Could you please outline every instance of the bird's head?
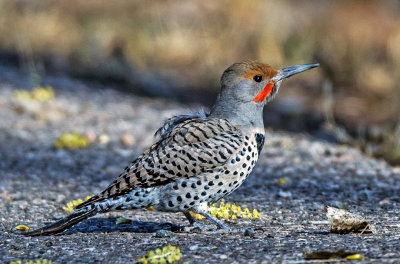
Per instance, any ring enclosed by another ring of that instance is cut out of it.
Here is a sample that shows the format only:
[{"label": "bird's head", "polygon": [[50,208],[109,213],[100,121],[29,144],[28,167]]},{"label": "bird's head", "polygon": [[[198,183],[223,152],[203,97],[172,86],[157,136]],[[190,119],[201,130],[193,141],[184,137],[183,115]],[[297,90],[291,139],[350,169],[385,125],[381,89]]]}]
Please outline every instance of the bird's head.
[{"label": "bird's head", "polygon": [[262,111],[265,104],[272,100],[277,93],[280,86],[283,80],[291,76],[296,74],[318,66],[318,64],[305,64],[288,67],[277,70],[267,64],[251,61],[246,61],[233,64],[225,70],[221,78],[221,90],[216,103],[211,111],[211,115],[222,118],[227,118],[235,123],[246,125],[246,122],[252,123],[257,122],[262,124]]}]

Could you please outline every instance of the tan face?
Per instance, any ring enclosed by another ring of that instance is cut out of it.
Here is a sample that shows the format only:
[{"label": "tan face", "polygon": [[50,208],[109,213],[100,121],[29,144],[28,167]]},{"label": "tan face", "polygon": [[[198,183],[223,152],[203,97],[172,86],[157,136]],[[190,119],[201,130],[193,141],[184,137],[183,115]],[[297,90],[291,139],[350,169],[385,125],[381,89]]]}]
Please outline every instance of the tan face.
[{"label": "tan face", "polygon": [[265,86],[264,87],[253,99],[254,102],[259,103],[264,101],[271,93],[275,84],[275,81],[270,79],[274,77],[279,74],[279,71],[274,69],[270,65],[258,63],[259,64],[251,65],[253,67],[246,70],[243,76],[244,79],[251,80],[255,82],[260,83],[264,82],[267,80],[270,80]]},{"label": "tan face", "polygon": [[[279,72],[267,64],[263,64],[259,63],[260,64],[254,65],[257,67],[248,69],[243,75],[244,79],[251,80],[255,82],[260,83],[270,79],[277,75]],[[263,102],[271,93],[273,88],[274,88],[275,82],[275,81],[270,80],[264,87],[253,99],[254,102],[259,103]]]}]

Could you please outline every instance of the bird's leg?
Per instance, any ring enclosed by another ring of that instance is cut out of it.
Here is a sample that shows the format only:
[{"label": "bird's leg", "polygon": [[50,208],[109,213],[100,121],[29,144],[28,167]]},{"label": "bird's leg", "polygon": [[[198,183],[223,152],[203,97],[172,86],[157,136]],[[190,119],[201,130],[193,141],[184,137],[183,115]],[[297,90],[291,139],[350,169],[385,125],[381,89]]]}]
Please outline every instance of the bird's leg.
[{"label": "bird's leg", "polygon": [[192,231],[194,229],[200,229],[202,231],[208,228],[207,227],[207,226],[196,221],[190,213],[191,212],[188,211],[184,212],[185,217],[187,218],[191,226],[192,227],[186,228],[188,231]]},{"label": "bird's leg", "polygon": [[187,218],[190,224],[190,225],[194,225],[196,222],[196,221],[190,213],[191,212],[187,211],[185,212],[184,213],[185,217]]},{"label": "bird's leg", "polygon": [[225,233],[244,232],[244,229],[240,228],[233,228],[221,221],[216,218],[209,213],[207,212],[202,212],[201,214],[211,221],[215,224],[216,224],[219,229],[210,232],[221,233]]},{"label": "bird's leg", "polygon": [[[229,227],[228,225],[221,221],[216,218],[210,214],[204,206],[199,206],[198,208],[194,208],[194,212],[202,215],[215,224],[220,229],[210,232],[241,232],[244,230]],[[187,212],[190,216],[189,218],[186,214],[184,215],[188,218],[189,222],[194,221],[193,223],[195,223],[192,225],[196,225],[197,222],[195,220],[190,214],[191,213]],[[203,230],[203,228],[199,226],[200,229]]]},{"label": "bird's leg", "polygon": [[228,225],[221,221],[216,218],[209,213],[207,212],[201,212],[203,213],[199,213],[201,214],[206,217],[206,218],[210,220],[216,225],[217,225],[218,228],[225,230],[229,230],[231,229]]}]

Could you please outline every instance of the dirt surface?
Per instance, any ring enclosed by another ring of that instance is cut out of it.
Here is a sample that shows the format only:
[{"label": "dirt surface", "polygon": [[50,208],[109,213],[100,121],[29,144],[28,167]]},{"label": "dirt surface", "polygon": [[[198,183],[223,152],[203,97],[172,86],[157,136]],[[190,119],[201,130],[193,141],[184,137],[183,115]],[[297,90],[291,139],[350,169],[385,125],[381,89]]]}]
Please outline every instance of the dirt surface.
[{"label": "dirt surface", "polygon": [[[0,261],[6,263],[17,260],[49,259],[56,263],[134,263],[149,251],[169,244],[180,247],[183,256],[179,263],[303,263],[308,253],[322,250],[335,251],[342,249],[363,255],[365,263],[400,263],[400,226],[399,222],[400,184],[400,169],[391,167],[384,162],[363,156],[358,150],[314,140],[304,135],[267,131],[265,146],[257,166],[245,183],[224,201],[261,211],[261,219],[241,219],[230,222],[230,226],[255,229],[255,237],[246,236],[242,233],[225,234],[205,233],[190,233],[176,230],[188,223],[182,214],[171,214],[141,210],[102,214],[85,221],[59,236],[41,237],[25,237],[11,232],[10,228],[22,223],[34,229],[68,214],[61,208],[69,201],[97,193],[107,186],[133,158],[152,142],[154,133],[164,119],[176,114],[188,112],[188,107],[164,100],[137,97],[118,92],[99,85],[95,87],[60,77],[49,77],[44,80],[55,89],[56,97],[49,101],[16,100],[13,96],[15,90],[29,87],[28,78],[3,68],[0,85]],[[330,234],[325,209],[327,205],[347,209],[363,216],[376,226],[377,233],[353,234]],[[73,150],[57,149],[53,147],[53,141],[63,133],[74,131],[84,134],[108,135],[110,141],[104,145],[94,141],[88,148]],[[174,231],[171,237],[158,238],[155,231],[162,229]],[[120,216],[134,220],[129,224],[115,225],[115,219]],[[133,141],[131,146],[124,145],[120,139],[129,134]],[[198,105],[189,108],[198,110]]]}]

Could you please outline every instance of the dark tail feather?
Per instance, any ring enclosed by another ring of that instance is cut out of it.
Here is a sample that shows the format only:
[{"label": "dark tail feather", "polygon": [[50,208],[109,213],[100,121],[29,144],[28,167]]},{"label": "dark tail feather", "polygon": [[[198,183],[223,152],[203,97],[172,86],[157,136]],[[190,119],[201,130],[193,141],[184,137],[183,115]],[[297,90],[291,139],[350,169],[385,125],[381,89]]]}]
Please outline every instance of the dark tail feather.
[{"label": "dark tail feather", "polygon": [[53,235],[61,232],[86,219],[87,218],[93,216],[97,214],[97,210],[93,207],[87,211],[79,211],[75,212],[68,216],[52,224],[32,231],[22,233],[24,234],[22,235],[29,236],[36,236]]}]

